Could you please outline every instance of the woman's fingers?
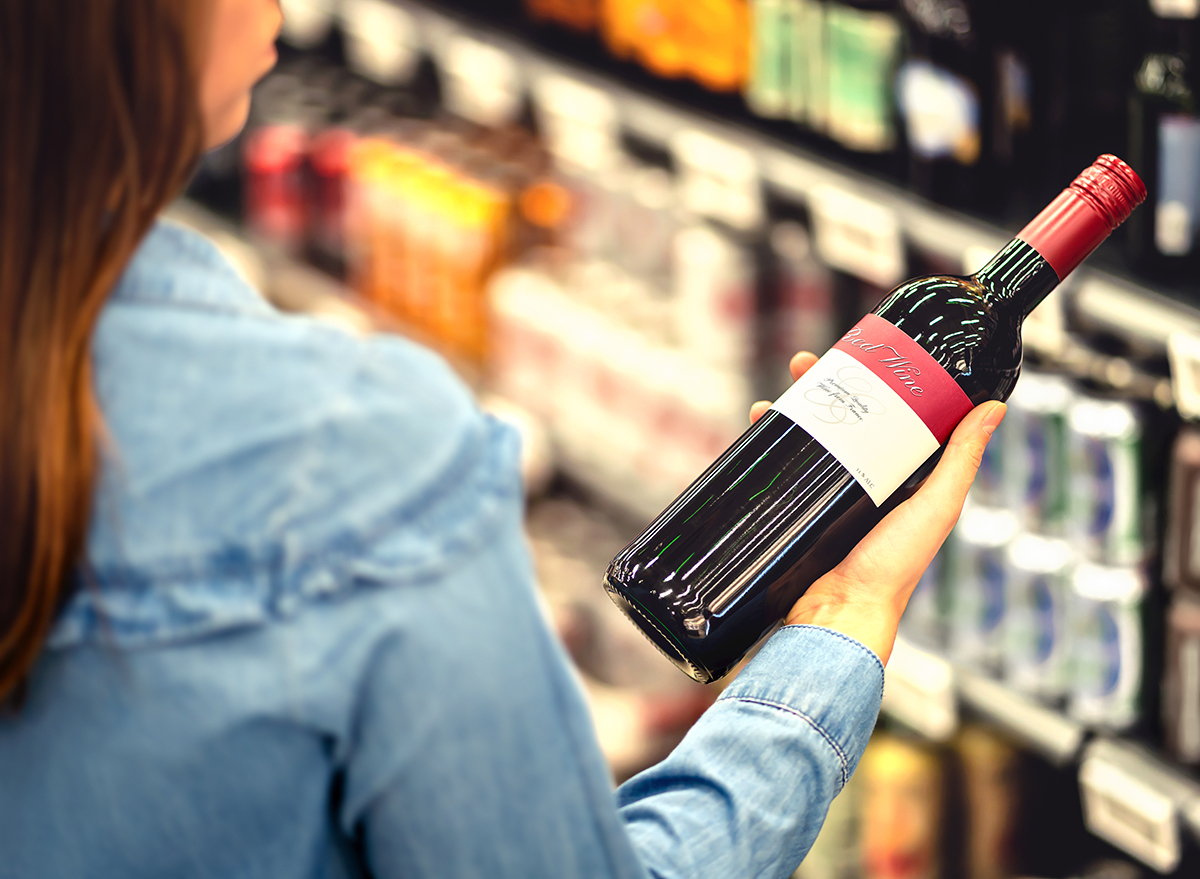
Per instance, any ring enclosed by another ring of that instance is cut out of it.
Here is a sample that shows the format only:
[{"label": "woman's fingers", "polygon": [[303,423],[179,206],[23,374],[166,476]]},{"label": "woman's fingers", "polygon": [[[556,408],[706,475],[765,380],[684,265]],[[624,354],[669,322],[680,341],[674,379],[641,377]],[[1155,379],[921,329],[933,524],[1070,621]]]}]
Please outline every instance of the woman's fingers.
[{"label": "woman's fingers", "polygon": [[815,354],[806,351],[802,351],[793,356],[789,364],[791,376],[794,380],[798,380],[813,365],[817,362],[818,358]]},{"label": "woman's fingers", "polygon": [[839,567],[841,573],[849,579],[863,583],[880,583],[894,586],[903,602],[907,602],[907,588],[913,586],[928,566],[957,521],[991,435],[1004,417],[1006,409],[1003,403],[989,402],[976,407],[956,428],[937,466],[917,492],[885,517],[847,557]]},{"label": "woman's fingers", "polygon": [[770,401],[759,401],[752,404],[750,411],[750,423],[754,424],[767,412],[772,404]]},{"label": "woman's fingers", "polygon": [[956,521],[966,498],[967,492],[976,476],[986,447],[992,435],[1005,416],[1006,406],[998,401],[977,406],[956,428],[940,461],[923,485],[909,501],[915,505],[919,514],[943,527],[945,532],[938,542],[938,547]]},{"label": "woman's fingers", "polygon": [[886,663],[893,647],[899,620],[916,585],[957,520],[992,433],[1004,417],[1005,405],[991,401],[977,407],[958,425],[934,471],[914,495],[891,511],[833,570],[816,581],[794,605],[786,621],[827,626],[848,635],[868,646]]},{"label": "woman's fingers", "polygon": [[[799,352],[790,360],[789,368],[793,381],[798,380],[818,360],[817,356],[809,352]],[[764,415],[771,405],[770,401],[758,401],[753,404],[750,411],[750,423],[754,424]]]}]

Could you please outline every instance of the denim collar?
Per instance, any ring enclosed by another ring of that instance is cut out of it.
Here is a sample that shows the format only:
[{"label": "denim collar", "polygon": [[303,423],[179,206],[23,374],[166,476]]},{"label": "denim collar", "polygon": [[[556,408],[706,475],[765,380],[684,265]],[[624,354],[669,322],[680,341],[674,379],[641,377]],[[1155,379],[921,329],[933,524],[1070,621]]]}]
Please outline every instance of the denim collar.
[{"label": "denim collar", "polygon": [[190,229],[169,220],[158,220],[147,235],[110,296],[110,302],[119,304],[130,303],[162,304],[207,310],[269,315],[275,310],[232,266],[210,240]]}]

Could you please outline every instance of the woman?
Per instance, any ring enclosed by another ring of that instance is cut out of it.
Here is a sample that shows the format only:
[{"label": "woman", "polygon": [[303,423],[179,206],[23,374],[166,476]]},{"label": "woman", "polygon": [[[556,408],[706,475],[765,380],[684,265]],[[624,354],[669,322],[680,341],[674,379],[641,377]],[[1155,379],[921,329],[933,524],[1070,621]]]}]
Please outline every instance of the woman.
[{"label": "woman", "polygon": [[[793,608],[789,619],[668,759],[612,792],[583,703],[562,652],[539,614],[526,550],[513,436],[484,416],[438,358],[399,338],[360,338],[270,309],[201,238],[154,219],[181,187],[201,150],[231,139],[245,121],[251,85],[270,68],[280,16],[277,0],[5,0],[0,9],[0,510],[0,700],[0,877],[28,877],[593,876],[786,876],[799,862],[872,731],[897,621],[919,576],[952,526],[1002,405],[985,403],[962,423],[929,481]],[[797,356],[795,375],[812,365],[812,355]]]}]

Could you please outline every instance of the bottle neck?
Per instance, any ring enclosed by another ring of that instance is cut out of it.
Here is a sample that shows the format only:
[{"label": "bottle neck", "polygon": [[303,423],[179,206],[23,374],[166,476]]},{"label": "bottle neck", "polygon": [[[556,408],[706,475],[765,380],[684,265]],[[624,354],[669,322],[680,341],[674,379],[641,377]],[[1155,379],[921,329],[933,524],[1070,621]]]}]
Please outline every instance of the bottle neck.
[{"label": "bottle neck", "polygon": [[1013,310],[1023,317],[1028,315],[1060,282],[1059,276],[1047,260],[1032,246],[1019,238],[1014,238],[979,271],[973,276],[988,292],[991,303],[1005,310]]}]

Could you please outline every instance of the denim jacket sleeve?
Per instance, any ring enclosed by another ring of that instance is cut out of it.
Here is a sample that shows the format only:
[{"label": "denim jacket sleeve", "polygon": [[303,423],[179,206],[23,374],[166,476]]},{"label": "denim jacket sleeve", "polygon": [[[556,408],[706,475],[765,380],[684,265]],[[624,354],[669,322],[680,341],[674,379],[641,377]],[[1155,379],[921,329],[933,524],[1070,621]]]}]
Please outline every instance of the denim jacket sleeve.
[{"label": "denim jacket sleeve", "polygon": [[851,775],[874,726],[882,694],[883,668],[869,649],[828,629],[788,626],[775,635],[667,759],[624,784],[614,796],[582,697],[565,657],[536,607],[528,558],[513,520],[421,602],[421,623],[378,647],[363,685],[359,733],[350,762],[342,826],[361,828],[370,869],[381,879],[404,876],[635,877],[785,877],[811,847],[831,801]]}]

